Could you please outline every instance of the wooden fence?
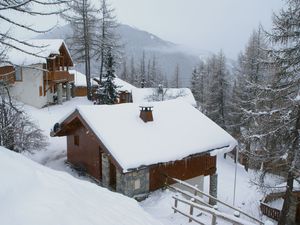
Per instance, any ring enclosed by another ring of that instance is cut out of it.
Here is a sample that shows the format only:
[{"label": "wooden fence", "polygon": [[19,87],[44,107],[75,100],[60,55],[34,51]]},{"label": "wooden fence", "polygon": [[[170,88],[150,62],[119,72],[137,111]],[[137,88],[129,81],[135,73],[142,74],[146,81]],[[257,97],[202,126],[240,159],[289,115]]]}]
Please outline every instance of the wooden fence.
[{"label": "wooden fence", "polygon": [[[239,216],[240,213],[253,221],[257,224],[263,225],[264,223],[256,218],[246,213],[239,209],[235,208],[224,202],[223,202],[212,196],[203,192],[197,188],[183,181],[173,178],[168,177],[184,186],[185,188],[191,191],[185,191],[179,188],[170,186],[168,187],[176,192],[182,194],[186,198],[190,200],[181,199],[177,196],[173,197],[175,201],[173,209],[175,214],[177,212],[185,216],[189,219],[189,222],[193,221],[199,224],[203,224],[199,219],[193,216],[194,208],[207,213],[207,214],[211,215],[212,220],[210,224],[215,225],[217,221],[217,219],[221,219],[234,224],[255,224],[250,222],[249,222],[231,215],[230,215],[217,211],[215,207],[210,205],[204,201],[202,197],[198,197],[203,195],[216,201],[229,208],[233,210],[235,215]],[[184,212],[177,207],[179,202],[189,206],[189,212]]]},{"label": "wooden fence", "polygon": [[275,220],[278,221],[280,216],[281,211],[275,208],[273,208],[262,202],[261,201],[260,207],[262,214],[265,215],[270,218]]}]

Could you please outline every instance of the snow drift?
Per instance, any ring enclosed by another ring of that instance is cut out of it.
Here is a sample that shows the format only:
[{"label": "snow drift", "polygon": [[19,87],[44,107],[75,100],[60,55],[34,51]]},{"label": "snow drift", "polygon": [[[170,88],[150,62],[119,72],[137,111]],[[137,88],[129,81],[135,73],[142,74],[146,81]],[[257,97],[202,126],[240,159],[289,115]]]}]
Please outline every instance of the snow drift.
[{"label": "snow drift", "polygon": [[0,223],[10,225],[26,224],[35,225],[61,225],[75,224],[78,225],[94,225],[98,224],[107,225],[136,225],[161,224],[155,220],[140,207],[136,201],[119,194],[114,193],[89,182],[78,180],[71,176],[63,172],[58,172],[40,165],[21,155],[0,147],[0,176],[1,180],[0,191]]}]

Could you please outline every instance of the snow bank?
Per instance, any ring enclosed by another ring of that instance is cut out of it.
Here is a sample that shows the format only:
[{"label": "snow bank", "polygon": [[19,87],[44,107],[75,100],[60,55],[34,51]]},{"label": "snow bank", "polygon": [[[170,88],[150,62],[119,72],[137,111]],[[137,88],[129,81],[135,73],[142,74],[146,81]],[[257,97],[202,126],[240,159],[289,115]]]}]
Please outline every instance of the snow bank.
[{"label": "snow bank", "polygon": [[189,104],[181,100],[171,100],[162,102],[153,102],[153,115],[154,121],[146,123],[139,117],[140,111],[139,104],[129,103],[130,104],[109,105],[78,106],[77,109],[84,119],[122,167],[124,171],[144,165],[150,165],[158,163],[179,160],[190,155],[219,149],[219,151],[226,152],[231,151],[236,145],[236,141],[225,131],[199,111]]},{"label": "snow bank", "polygon": [[155,220],[140,207],[136,201],[119,194],[111,192],[94,184],[76,179],[65,173],[52,170],[36,163],[24,157],[23,155],[12,152],[0,146],[0,176],[1,180],[0,191],[0,217],[1,224],[18,225],[28,224],[33,225],[66,225],[70,224],[83,225],[140,225],[161,224]]}]

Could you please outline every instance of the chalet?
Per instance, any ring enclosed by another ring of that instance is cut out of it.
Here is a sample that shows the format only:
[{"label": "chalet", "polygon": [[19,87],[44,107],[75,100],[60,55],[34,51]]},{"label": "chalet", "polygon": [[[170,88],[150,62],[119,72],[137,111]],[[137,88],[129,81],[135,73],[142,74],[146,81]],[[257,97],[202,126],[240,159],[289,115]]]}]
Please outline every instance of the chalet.
[{"label": "chalet", "polygon": [[68,115],[53,127],[50,135],[56,137],[67,136],[67,160],[72,164],[83,168],[104,186],[131,197],[148,193],[164,186],[168,180],[168,176],[186,180],[196,177],[203,181],[204,176],[210,176],[210,192],[215,195],[217,182],[216,165],[216,154],[230,151],[236,146],[236,142],[229,134],[191,105],[181,100],[172,100],[161,102],[151,103],[151,105],[141,105],[133,103],[109,105],[78,106],[76,110]]},{"label": "chalet", "polygon": [[[73,95],[77,97],[86,96],[87,96],[87,88],[86,79],[86,75],[81,73],[81,72],[74,70],[70,70],[69,72],[74,75],[74,84]],[[91,84],[93,89],[96,89],[98,85],[98,83],[92,79],[91,80]]]},{"label": "chalet", "polygon": [[30,55],[11,48],[6,55],[10,64],[0,65],[0,79],[9,81],[10,87],[10,94],[17,100],[35,107],[41,108],[49,104],[57,103],[61,103],[64,96],[68,101],[71,96],[72,83],[74,82],[74,76],[69,73],[69,67],[73,67],[73,62],[67,47],[63,40],[59,39],[45,39],[41,40],[36,39],[32,40],[26,41],[30,46],[24,46],[20,47]]}]

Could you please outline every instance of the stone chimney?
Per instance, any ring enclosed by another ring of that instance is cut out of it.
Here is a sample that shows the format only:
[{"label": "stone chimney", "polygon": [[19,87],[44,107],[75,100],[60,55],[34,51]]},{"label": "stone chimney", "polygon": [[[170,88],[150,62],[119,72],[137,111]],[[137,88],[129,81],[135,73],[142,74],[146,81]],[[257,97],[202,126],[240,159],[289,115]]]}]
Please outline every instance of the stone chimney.
[{"label": "stone chimney", "polygon": [[145,123],[153,121],[153,113],[152,115],[153,107],[151,106],[140,106],[140,117]]}]

